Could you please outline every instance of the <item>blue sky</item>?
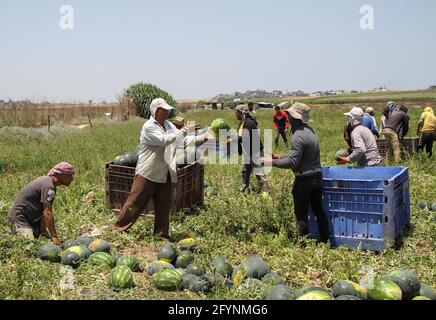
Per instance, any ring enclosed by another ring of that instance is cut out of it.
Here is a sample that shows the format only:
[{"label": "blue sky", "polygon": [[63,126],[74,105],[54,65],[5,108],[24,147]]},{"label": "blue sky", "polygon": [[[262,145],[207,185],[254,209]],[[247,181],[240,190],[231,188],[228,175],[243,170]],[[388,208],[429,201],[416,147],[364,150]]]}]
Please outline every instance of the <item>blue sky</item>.
[{"label": "blue sky", "polygon": [[[152,83],[171,93],[176,99],[207,98],[217,94],[252,89],[304,90],[308,91],[332,89],[366,90],[385,83],[391,89],[417,89],[436,84],[436,1],[430,0],[407,1],[403,0],[308,0],[304,1],[282,0],[225,0],[215,1],[197,0],[123,1],[95,0],[11,1],[2,0],[0,6],[0,99],[23,99],[61,101],[113,100],[130,84],[140,81]],[[374,9],[375,19],[374,30],[365,31],[360,28],[360,6],[370,4]],[[67,4],[74,8],[74,30],[60,30],[60,7]]]}]

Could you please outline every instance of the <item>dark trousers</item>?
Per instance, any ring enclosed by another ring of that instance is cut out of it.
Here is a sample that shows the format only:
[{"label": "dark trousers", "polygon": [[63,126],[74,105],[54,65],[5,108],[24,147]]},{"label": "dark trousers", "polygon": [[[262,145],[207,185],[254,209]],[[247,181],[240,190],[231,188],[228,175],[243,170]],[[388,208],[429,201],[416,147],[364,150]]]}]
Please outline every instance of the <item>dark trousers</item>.
[{"label": "dark trousers", "polygon": [[282,136],[283,140],[286,145],[288,144],[287,139],[285,128],[280,127],[276,127],[275,129],[274,142],[276,147],[278,146],[279,138],[279,136]]},{"label": "dark trousers", "polygon": [[424,148],[425,147],[426,148],[426,152],[430,158],[432,155],[433,141],[435,141],[436,139],[436,134],[432,131],[424,131],[426,132],[422,132],[420,138],[418,148],[418,153],[422,151]]},{"label": "dark trousers", "polygon": [[120,232],[128,230],[145,210],[150,199],[153,199],[155,216],[154,234],[169,238],[169,229],[170,213],[172,205],[172,185],[170,175],[168,174],[166,183],[157,183],[144,178],[140,175],[136,175],[129,196],[120,213],[115,223],[116,230]]},{"label": "dark trousers", "polygon": [[321,242],[327,242],[329,239],[329,226],[327,217],[323,209],[322,200],[322,174],[320,173],[308,176],[297,176],[294,183],[292,192],[294,203],[294,209],[297,222],[297,232],[299,237],[304,236],[308,234],[308,222],[309,206],[311,206],[313,212],[316,216],[319,230],[320,238]]}]

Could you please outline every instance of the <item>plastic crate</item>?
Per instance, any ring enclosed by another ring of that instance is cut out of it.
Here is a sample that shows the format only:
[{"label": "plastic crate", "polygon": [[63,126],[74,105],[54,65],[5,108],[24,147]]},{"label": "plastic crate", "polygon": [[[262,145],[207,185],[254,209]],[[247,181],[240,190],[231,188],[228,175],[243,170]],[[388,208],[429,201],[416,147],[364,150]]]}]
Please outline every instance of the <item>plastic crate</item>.
[{"label": "plastic crate", "polygon": [[[407,137],[403,139],[400,139],[401,150],[402,150],[403,155],[409,155],[416,154],[418,149],[419,137]],[[386,139],[377,139],[377,144],[379,152],[382,157],[386,156],[388,151],[388,143]]]},{"label": "plastic crate", "polygon": [[[204,166],[197,162],[193,163],[177,170],[177,181],[173,186],[172,211],[175,212],[183,209],[187,209],[196,205],[200,205],[204,203]],[[135,167],[130,167],[115,165],[111,163],[106,164],[105,187],[105,200],[106,208],[115,211],[120,211],[129,196],[135,174]],[[146,211],[153,211],[153,201],[151,200],[147,207]]]},{"label": "plastic crate", "polygon": [[[351,248],[358,248],[380,251],[392,246],[401,238],[405,227],[410,225],[410,210],[409,177],[408,168],[398,167],[323,167],[323,204],[324,210],[328,217],[330,230],[330,241],[333,246],[339,246],[344,245]],[[310,211],[309,218],[309,233],[311,237],[318,238],[318,228],[315,216]]]}]

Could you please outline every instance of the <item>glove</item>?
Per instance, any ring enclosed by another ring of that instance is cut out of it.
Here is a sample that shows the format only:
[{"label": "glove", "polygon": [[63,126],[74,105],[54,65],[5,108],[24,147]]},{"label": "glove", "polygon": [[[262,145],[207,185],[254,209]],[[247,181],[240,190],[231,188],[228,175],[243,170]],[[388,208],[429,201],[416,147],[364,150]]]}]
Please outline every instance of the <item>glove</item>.
[{"label": "glove", "polygon": [[337,164],[346,164],[348,163],[348,159],[345,157],[339,157],[336,161]]}]

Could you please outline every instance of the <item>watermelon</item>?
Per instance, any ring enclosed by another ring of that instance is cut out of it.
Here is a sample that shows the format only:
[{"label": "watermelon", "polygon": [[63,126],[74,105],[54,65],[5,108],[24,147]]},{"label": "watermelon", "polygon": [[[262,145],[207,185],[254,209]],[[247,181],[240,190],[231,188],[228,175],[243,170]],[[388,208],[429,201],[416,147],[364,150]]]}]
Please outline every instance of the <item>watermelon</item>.
[{"label": "watermelon", "polygon": [[111,255],[105,252],[95,252],[90,255],[87,261],[92,264],[95,265],[104,267],[111,268],[114,266],[113,260]]},{"label": "watermelon", "polygon": [[309,285],[306,285],[296,291],[295,292],[294,297],[297,298],[303,295],[312,291],[323,291],[327,293],[328,294],[330,294],[327,290],[321,287],[308,284]]},{"label": "watermelon", "polygon": [[232,265],[225,260],[223,256],[218,256],[214,258],[214,259],[211,263],[211,269],[215,272],[220,274],[225,277],[231,277],[233,270],[233,269]]},{"label": "watermelon", "polygon": [[373,282],[367,289],[368,299],[371,300],[402,300],[402,293],[401,289],[397,284],[390,280],[383,278],[376,278]]},{"label": "watermelon", "polygon": [[224,286],[228,288],[229,288],[233,285],[232,284],[229,278],[224,277],[223,275],[217,272],[213,273],[211,272],[209,272],[205,274],[205,277],[209,279],[215,286]]},{"label": "watermelon", "polygon": [[261,280],[253,278],[246,278],[240,285],[240,289],[245,290],[257,290],[264,287],[265,285]]},{"label": "watermelon", "polygon": [[402,300],[409,300],[418,295],[420,290],[421,285],[419,280],[417,276],[409,270],[397,269],[388,273],[384,278],[388,279],[397,284],[400,288],[402,292]]},{"label": "watermelon", "polygon": [[339,160],[340,157],[348,157],[349,155],[348,151],[346,150],[348,149],[343,149],[339,150],[338,152],[336,152],[335,156],[335,160]]},{"label": "watermelon", "polygon": [[214,120],[210,126],[215,135],[216,140],[225,140],[227,137],[227,133],[225,136],[221,137],[220,134],[220,130],[230,130],[230,126],[226,120],[222,118],[218,118]]},{"label": "watermelon", "polygon": [[62,249],[58,246],[51,243],[49,243],[42,245],[39,249],[38,253],[38,257],[42,260],[46,260],[52,262],[61,262],[61,253]]},{"label": "watermelon", "polygon": [[87,259],[91,254],[92,253],[89,248],[81,244],[78,244],[80,245],[70,247],[64,251],[69,252],[74,252],[78,254],[81,258],[82,259]]},{"label": "watermelon", "polygon": [[182,282],[180,286],[181,289],[189,289],[190,287],[190,282],[199,277],[193,274],[186,273],[182,275]]},{"label": "watermelon", "polygon": [[117,266],[121,266],[123,265],[129,267],[132,272],[135,272],[139,270],[139,263],[137,257],[132,255],[124,255],[118,259],[117,262]]},{"label": "watermelon", "polygon": [[418,205],[420,209],[425,209],[427,205],[428,204],[424,201],[420,201],[419,200]]},{"label": "watermelon", "polygon": [[166,262],[160,261],[154,261],[148,266],[147,270],[147,274],[150,276],[151,276],[156,273],[159,272],[165,268],[170,269],[174,269],[174,266],[171,264]]},{"label": "watermelon", "polygon": [[337,297],[333,300],[363,300],[355,296],[351,295],[342,295]]},{"label": "watermelon", "polygon": [[314,290],[316,291],[311,291],[304,294],[295,299],[297,300],[332,300],[332,298],[329,293],[326,292],[321,290]]},{"label": "watermelon", "polygon": [[182,251],[178,256],[175,263],[175,267],[178,268],[185,268],[190,264],[194,262],[194,255],[189,251]]},{"label": "watermelon", "polygon": [[240,284],[244,279],[249,278],[262,279],[263,275],[264,276],[271,271],[268,265],[264,260],[257,256],[251,256],[233,271],[232,280],[234,286]]},{"label": "watermelon", "polygon": [[81,235],[76,238],[76,240],[77,242],[86,246],[90,246],[88,245],[92,242],[92,238],[88,237],[90,236],[82,235]]},{"label": "watermelon", "polygon": [[204,268],[193,263],[192,263],[188,265],[186,269],[186,273],[195,274],[193,275],[202,276],[206,273],[205,272]]},{"label": "watermelon", "polygon": [[189,282],[189,290],[196,293],[207,293],[212,289],[214,285],[212,281],[206,277],[204,276],[197,276],[193,275],[195,276],[191,278]]},{"label": "watermelon", "polygon": [[70,248],[68,247],[76,246],[80,244],[78,241],[74,240],[67,240],[69,241],[65,241],[63,244],[63,246],[64,250]]},{"label": "watermelon", "polygon": [[186,238],[182,240],[181,239],[178,243],[178,246],[181,251],[188,250],[192,252],[195,252],[197,248],[197,245],[195,239],[191,238]]},{"label": "watermelon", "polygon": [[81,258],[77,253],[73,252],[64,252],[64,253],[61,258],[61,261],[63,265],[67,265],[73,267],[73,268],[77,268],[80,264],[81,260]]},{"label": "watermelon", "polygon": [[136,150],[135,151],[129,152],[122,155],[116,157],[113,162],[116,165],[124,166],[135,167],[137,163],[138,159],[138,154]]},{"label": "watermelon", "polygon": [[110,274],[109,281],[109,286],[115,289],[125,289],[133,287],[133,276],[132,272],[129,267],[125,266],[115,266],[117,267],[113,268]]},{"label": "watermelon", "polygon": [[292,291],[287,285],[281,284],[277,284],[279,285],[275,285],[267,290],[266,289],[265,295],[265,299],[268,300],[292,300]]},{"label": "watermelon", "polygon": [[180,289],[182,284],[183,280],[182,276],[174,269],[166,269],[166,268],[154,274],[153,273],[152,279],[153,283],[157,289],[161,290],[170,291],[174,291]]},{"label": "watermelon", "polygon": [[434,212],[436,212],[436,202],[432,203],[430,210]]},{"label": "watermelon", "polygon": [[276,286],[277,285],[286,285],[286,283],[284,279],[279,275],[276,273],[268,273],[262,278],[262,282],[268,285]]},{"label": "watermelon", "polygon": [[335,297],[349,295],[358,297],[362,300],[366,300],[367,298],[367,293],[365,288],[354,282],[347,280],[340,280],[336,282],[332,288],[334,298]]},{"label": "watermelon", "polygon": [[417,296],[412,299],[413,300],[433,300],[431,299],[430,299],[424,296]]},{"label": "watermelon", "polygon": [[115,253],[117,254],[113,254],[112,257],[113,265],[115,266],[119,258],[123,256],[125,254],[119,253]]},{"label": "watermelon", "polygon": [[88,246],[92,253],[93,252],[103,252],[110,253],[110,244],[106,241],[101,239],[97,239],[93,241]]},{"label": "watermelon", "polygon": [[157,257],[158,260],[170,263],[174,263],[178,255],[176,246],[174,244],[170,243],[166,243],[158,250]]},{"label": "watermelon", "polygon": [[422,283],[421,282],[421,287],[419,293],[420,296],[423,296],[428,298],[432,300],[436,300],[436,290],[432,287],[426,284]]}]

